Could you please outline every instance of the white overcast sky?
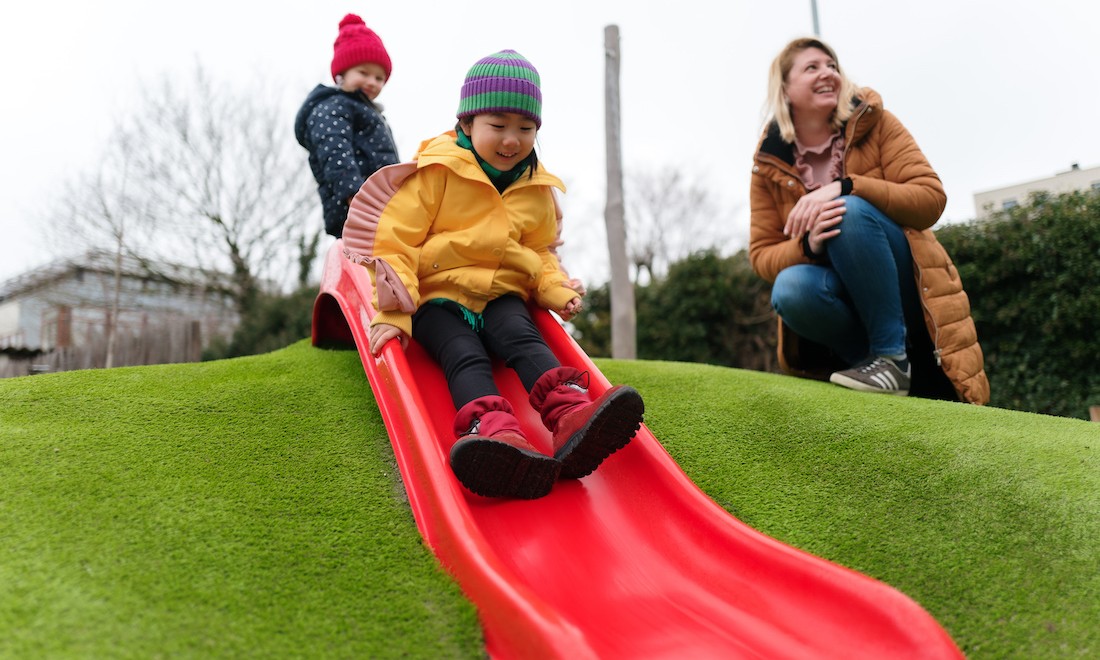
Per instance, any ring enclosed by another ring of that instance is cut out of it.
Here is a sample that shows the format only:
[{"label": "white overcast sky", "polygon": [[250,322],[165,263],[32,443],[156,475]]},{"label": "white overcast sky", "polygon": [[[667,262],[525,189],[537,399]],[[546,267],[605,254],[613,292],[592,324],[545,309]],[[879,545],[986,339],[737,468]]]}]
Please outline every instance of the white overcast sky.
[{"label": "white overcast sky", "polygon": [[[541,161],[567,183],[564,256],[571,270],[594,284],[606,280],[606,244],[602,229],[604,194],[604,27],[615,23],[621,31],[622,151],[627,169],[677,167],[712,188],[731,251],[747,243],[747,195],[752,153],[760,131],[767,65],[788,39],[812,33],[811,0],[567,0],[500,2],[211,0],[170,3],[129,0],[84,1],[9,2],[0,31],[0,282],[68,252],[63,245],[46,246],[42,227],[51,198],[67,179],[93,165],[114,122],[124,118],[142,82],[189,75],[199,61],[218,78],[243,82],[260,73],[280,83],[270,93],[286,108],[288,141],[297,107],[314,84],[330,82],[329,68],[338,22],[346,12],[358,13],[383,39],[394,63],[393,77],[381,96],[402,158],[410,158],[419,141],[452,127],[462,77],[476,58],[510,47],[530,58],[543,76],[544,122],[539,141]],[[842,65],[857,84],[873,87],[913,134],[945,184],[949,199],[944,222],[974,218],[973,193],[1100,163],[1100,2],[1089,0],[925,0],[909,2],[874,0],[817,0],[821,36],[837,50]],[[302,221],[320,223],[319,213]]]}]

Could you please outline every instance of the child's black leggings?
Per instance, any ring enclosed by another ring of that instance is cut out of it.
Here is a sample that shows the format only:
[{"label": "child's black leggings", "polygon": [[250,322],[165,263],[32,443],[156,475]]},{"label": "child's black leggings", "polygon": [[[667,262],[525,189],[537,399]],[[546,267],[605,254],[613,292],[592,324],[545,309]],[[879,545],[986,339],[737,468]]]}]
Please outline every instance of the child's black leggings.
[{"label": "child's black leggings", "polygon": [[515,370],[525,388],[529,391],[542,374],[561,365],[538,331],[523,300],[513,295],[506,295],[489,302],[482,314],[484,325],[478,334],[457,310],[431,303],[423,304],[414,315],[412,321],[413,338],[442,366],[456,410],[478,397],[500,394],[493,379],[491,357],[500,358],[506,366]]}]

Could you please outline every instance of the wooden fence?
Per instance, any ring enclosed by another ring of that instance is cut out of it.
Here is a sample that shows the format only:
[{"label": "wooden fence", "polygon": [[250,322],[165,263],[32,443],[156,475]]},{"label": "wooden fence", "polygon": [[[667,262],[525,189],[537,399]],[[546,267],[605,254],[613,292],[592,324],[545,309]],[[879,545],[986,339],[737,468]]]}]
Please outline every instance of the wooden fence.
[{"label": "wooden fence", "polygon": [[[113,367],[201,361],[202,352],[202,334],[200,321],[189,321],[155,328],[147,328],[138,335],[123,335],[116,339],[112,363]],[[0,378],[85,369],[105,368],[107,357],[107,340],[105,335],[91,335],[81,346],[60,348],[36,356],[14,355],[0,355]]]}]

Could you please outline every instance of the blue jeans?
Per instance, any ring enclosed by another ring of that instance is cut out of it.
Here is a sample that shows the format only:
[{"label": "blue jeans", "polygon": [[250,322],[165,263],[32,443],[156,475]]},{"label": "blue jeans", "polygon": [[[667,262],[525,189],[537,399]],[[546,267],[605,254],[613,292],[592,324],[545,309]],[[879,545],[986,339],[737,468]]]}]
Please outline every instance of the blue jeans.
[{"label": "blue jeans", "polygon": [[923,323],[920,302],[914,279],[910,246],[901,227],[866,200],[853,196],[845,196],[846,210],[839,226],[841,233],[824,243],[829,265],[799,264],[781,270],[772,288],[772,305],[787,326],[800,336],[831,348],[840,358],[853,365],[873,356],[906,354],[906,322]]}]

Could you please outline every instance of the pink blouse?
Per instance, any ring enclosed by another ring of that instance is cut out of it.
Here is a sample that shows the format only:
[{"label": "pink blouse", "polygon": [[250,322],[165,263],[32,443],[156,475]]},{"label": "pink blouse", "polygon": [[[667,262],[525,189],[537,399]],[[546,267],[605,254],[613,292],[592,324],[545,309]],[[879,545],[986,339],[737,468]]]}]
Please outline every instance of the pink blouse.
[{"label": "pink blouse", "polygon": [[843,157],[845,144],[845,139],[842,133],[838,131],[833,134],[830,139],[816,146],[807,146],[800,143],[796,138],[794,144],[794,164],[805,186],[808,191],[815,190],[828,183],[844,177]]}]

